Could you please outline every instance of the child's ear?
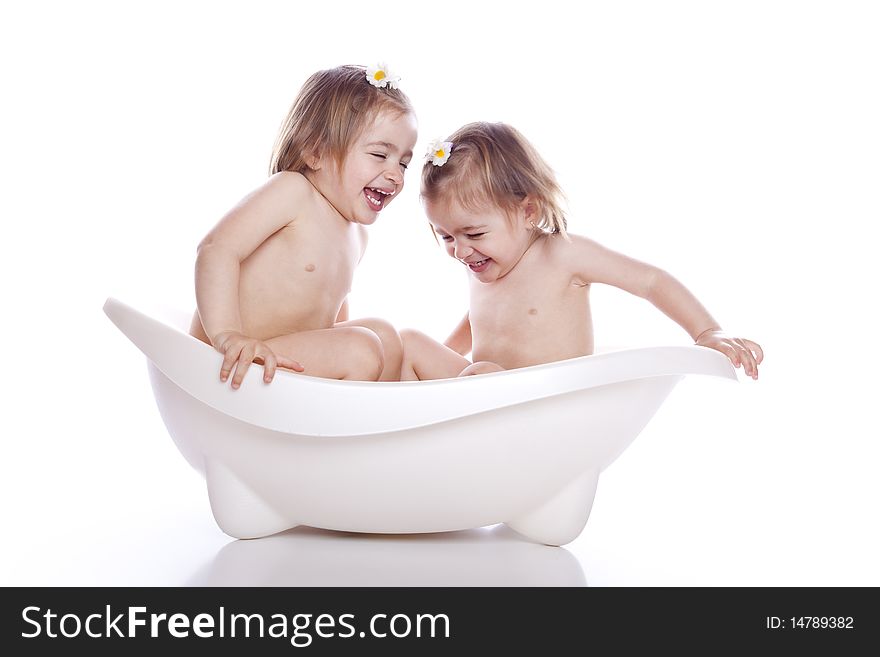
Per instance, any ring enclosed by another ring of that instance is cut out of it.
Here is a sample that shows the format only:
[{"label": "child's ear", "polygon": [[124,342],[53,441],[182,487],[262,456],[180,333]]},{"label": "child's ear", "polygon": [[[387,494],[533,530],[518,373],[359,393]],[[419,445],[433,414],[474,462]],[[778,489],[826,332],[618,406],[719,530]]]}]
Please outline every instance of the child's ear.
[{"label": "child's ear", "polygon": [[539,215],[538,212],[537,205],[531,196],[527,195],[519,202],[519,207],[525,222],[530,229],[535,226],[535,222]]},{"label": "child's ear", "polygon": [[323,158],[317,149],[311,149],[306,152],[305,158],[305,162],[309,169],[316,171],[320,170],[322,167],[322,162]]}]

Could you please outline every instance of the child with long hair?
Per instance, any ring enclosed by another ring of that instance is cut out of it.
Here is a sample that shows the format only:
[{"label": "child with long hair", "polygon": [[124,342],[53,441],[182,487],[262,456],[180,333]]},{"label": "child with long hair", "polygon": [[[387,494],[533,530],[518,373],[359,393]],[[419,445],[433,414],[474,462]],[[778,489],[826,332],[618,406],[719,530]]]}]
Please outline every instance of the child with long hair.
[{"label": "child with long hair", "polygon": [[397,380],[401,365],[402,347],[399,335],[391,325],[380,319],[348,321],[348,297],[355,268],[363,255],[367,240],[366,228],[401,191],[416,139],[416,119],[410,102],[387,69],[343,66],[315,73],[304,84],[280,130],[272,156],[269,179],[228,212],[199,244],[195,270],[197,307],[190,333],[215,347],[224,356],[219,377],[238,389],[252,361],[264,364],[264,382],[271,382],[277,365],[318,377],[361,380]]},{"label": "child with long hair", "polygon": [[[685,286],[666,271],[608,249],[587,238],[568,234],[560,202],[561,192],[551,169],[523,136],[506,124],[474,123],[462,127],[446,141],[433,143],[422,171],[421,194],[430,223],[449,254],[470,271],[470,309],[444,345],[413,329],[400,332],[405,349],[401,380],[423,380],[493,372],[593,354],[594,344],[588,292],[594,283],[610,284],[647,300],[684,328],[698,345],[717,349],[755,380],[764,354],[757,343],[729,335]],[[473,353],[473,363],[464,356]]]}]

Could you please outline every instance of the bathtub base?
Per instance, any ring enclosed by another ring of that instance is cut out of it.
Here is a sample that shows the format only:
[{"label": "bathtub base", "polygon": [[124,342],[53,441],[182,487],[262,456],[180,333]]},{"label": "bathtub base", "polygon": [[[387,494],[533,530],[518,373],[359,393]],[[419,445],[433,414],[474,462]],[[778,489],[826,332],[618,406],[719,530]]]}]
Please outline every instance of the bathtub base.
[{"label": "bathtub base", "polygon": [[597,487],[599,471],[591,471],[577,478],[552,499],[529,513],[505,524],[520,534],[534,541],[548,545],[557,546],[564,545],[578,536],[585,526],[590,514]]},{"label": "bathtub base", "polygon": [[208,460],[206,464],[205,473],[210,504],[215,520],[222,531],[232,537],[242,539],[260,538],[293,528],[297,523],[292,523],[265,502],[224,465],[218,461]]}]

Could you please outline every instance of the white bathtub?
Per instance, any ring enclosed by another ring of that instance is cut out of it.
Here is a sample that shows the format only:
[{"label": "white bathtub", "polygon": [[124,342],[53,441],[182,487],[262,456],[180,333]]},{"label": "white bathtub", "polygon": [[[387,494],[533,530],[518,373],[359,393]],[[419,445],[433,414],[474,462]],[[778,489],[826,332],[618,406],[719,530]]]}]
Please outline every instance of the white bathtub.
[{"label": "white bathtub", "polygon": [[679,380],[689,373],[737,379],[733,367],[720,352],[696,346],[673,346],[624,350],[480,376],[425,382],[377,383],[326,380],[280,371],[270,385],[262,383],[262,367],[252,367],[237,392],[219,381],[220,354],[183,331],[110,298],[103,307],[108,317],[146,355],[156,402],[169,433],[188,462],[206,477],[212,511],[221,530],[236,538],[261,538],[299,525],[352,532],[417,533],[450,531],[504,523],[530,539],[550,545],[562,545],[578,537],[589,516],[599,475],[638,435]]}]

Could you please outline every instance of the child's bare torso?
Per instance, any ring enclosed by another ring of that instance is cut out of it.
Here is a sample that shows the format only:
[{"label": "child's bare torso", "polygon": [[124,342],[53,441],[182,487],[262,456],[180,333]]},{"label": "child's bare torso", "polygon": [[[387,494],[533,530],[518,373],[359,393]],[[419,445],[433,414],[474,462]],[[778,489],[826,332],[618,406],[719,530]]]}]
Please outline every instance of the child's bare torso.
[{"label": "child's bare torso", "polygon": [[[354,272],[366,245],[365,227],[346,220],[315,190],[295,221],[285,226],[269,237],[240,264],[239,300],[243,333],[261,340],[308,330],[331,328],[350,289]],[[197,314],[193,322],[193,335],[207,341]]]},{"label": "child's bare torso", "polygon": [[491,361],[507,369],[522,367],[591,354],[593,350],[593,333],[589,302],[589,283],[579,278],[563,265],[558,253],[570,244],[558,235],[545,235],[533,244],[513,269],[504,277],[488,284],[471,279],[469,318],[473,342],[473,361]]}]

